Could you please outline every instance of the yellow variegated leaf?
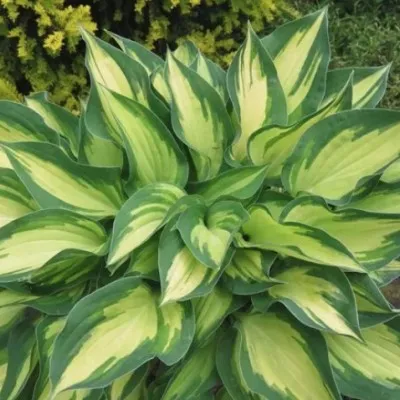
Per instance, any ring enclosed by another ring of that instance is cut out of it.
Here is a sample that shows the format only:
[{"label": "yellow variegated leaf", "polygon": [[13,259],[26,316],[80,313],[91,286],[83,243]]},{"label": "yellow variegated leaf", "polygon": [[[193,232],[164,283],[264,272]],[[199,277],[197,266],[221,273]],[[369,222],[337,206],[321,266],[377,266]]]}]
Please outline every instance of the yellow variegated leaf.
[{"label": "yellow variegated leaf", "polygon": [[175,303],[164,304],[159,307],[159,315],[157,341],[155,348],[158,357],[165,365],[172,365],[178,362],[187,352],[192,343],[195,332],[195,314],[191,302],[179,303]]},{"label": "yellow variegated leaf", "polygon": [[196,349],[187,356],[179,367],[169,383],[161,400],[176,400],[194,398],[211,390],[217,381],[217,376],[215,366],[215,361],[216,341],[212,341],[205,346],[206,347]]},{"label": "yellow variegated leaf", "polygon": [[286,101],[273,61],[249,24],[246,40],[237,53],[227,73],[227,83],[229,94],[240,123],[240,135],[235,141],[232,146],[231,155],[235,160],[240,162],[247,159],[247,145],[250,135],[264,125],[273,123],[282,124],[286,124],[287,120],[286,105]]},{"label": "yellow variegated leaf", "polygon": [[263,44],[271,55],[275,64],[280,82],[286,95],[289,123],[295,122],[303,117],[316,111],[324,95],[326,74],[330,56],[327,26],[327,11],[324,9],[278,27],[272,34],[262,39]]},{"label": "yellow variegated leaf", "polygon": [[288,127],[278,126],[269,126],[259,129],[251,138],[248,145],[248,153],[254,165],[267,165],[266,178],[272,182],[277,181],[280,183],[280,177],[283,165],[299,140],[308,129],[323,119],[328,116],[347,109],[351,109],[352,90],[350,78],[345,84],[343,88],[333,100],[323,108],[303,120]]},{"label": "yellow variegated leaf", "polygon": [[42,117],[46,125],[65,138],[69,143],[71,151],[75,157],[78,155],[79,147],[79,119],[74,115],[65,109],[57,105],[52,103],[48,100],[46,92],[37,92],[25,98],[27,105]]},{"label": "yellow variegated leaf", "polygon": [[325,335],[330,355],[330,359],[340,391],[345,395],[366,400],[389,399],[397,399],[400,395],[400,331],[399,320],[398,318],[386,324],[381,324],[362,330],[363,343],[344,336],[328,334]]},{"label": "yellow variegated leaf", "polygon": [[380,109],[347,111],[332,115],[317,123],[304,134],[296,146],[283,169],[282,178],[285,187],[293,196],[305,192],[323,197],[332,204],[342,205],[349,201],[353,191],[375,175],[380,173],[388,165],[400,156],[400,112]]},{"label": "yellow variegated leaf", "polygon": [[170,219],[170,211],[175,209],[177,201],[185,195],[184,191],[176,186],[164,183],[157,183],[141,189],[131,196],[118,213],[114,222],[113,231],[108,259],[108,264],[112,265],[123,259],[132,251],[143,243],[148,239]]},{"label": "yellow variegated leaf", "polygon": [[63,251],[72,250],[77,250],[98,255],[104,255],[107,250],[107,236],[102,226],[94,221],[77,214],[64,210],[41,210],[22,217],[8,224],[0,229],[0,257],[2,261],[2,267],[0,273],[0,281],[4,282],[16,280],[18,278],[28,277],[37,270],[42,267],[49,261]]},{"label": "yellow variegated leaf", "polygon": [[240,298],[236,298],[229,292],[224,289],[217,287],[215,287],[208,295],[193,299],[192,302],[194,306],[194,310],[196,319],[196,328],[194,340],[194,344],[198,346],[204,344],[215,331],[219,328],[226,316],[234,311],[244,303]]},{"label": "yellow variegated leaf", "polygon": [[158,322],[156,299],[149,287],[135,278],[123,278],[108,285],[85,297],[73,308],[68,317],[65,327],[56,339],[50,369],[50,376],[52,384],[52,399],[58,394],[68,389],[102,387],[109,384],[114,380],[139,367],[154,356],[154,345],[157,338]]},{"label": "yellow variegated leaf", "polygon": [[162,182],[174,184],[181,187],[185,186],[188,176],[188,167],[186,159],[169,130],[157,116],[151,111],[139,103],[112,92],[100,86],[99,90],[109,107],[109,116],[113,117],[128,156],[130,170],[129,185],[133,188],[139,188],[151,183]]},{"label": "yellow variegated leaf", "polygon": [[156,92],[159,96],[166,104],[170,105],[172,100],[171,97],[168,86],[166,82],[164,71],[164,67],[158,66],[153,72],[151,76],[151,82]]},{"label": "yellow variegated leaf", "polygon": [[386,89],[388,76],[391,64],[382,67],[358,68],[349,68],[337,69],[329,71],[327,75],[327,88],[324,101],[324,105],[331,100],[337,93],[337,87],[345,82],[352,73],[354,74],[353,87],[353,93],[352,108],[372,108],[376,106],[383,96]]},{"label": "yellow variegated leaf", "polygon": [[8,158],[6,153],[2,147],[0,147],[0,168],[3,169],[12,169],[12,166]]},{"label": "yellow variegated leaf", "polygon": [[369,276],[380,286],[384,286],[388,284],[392,281],[400,276],[400,261],[395,260],[380,268],[369,273]]},{"label": "yellow variegated leaf", "polygon": [[183,64],[188,67],[192,65],[194,62],[198,54],[199,53],[197,48],[193,42],[189,40],[185,40],[181,42],[173,53],[175,58]]},{"label": "yellow variegated leaf", "polygon": [[274,279],[283,283],[272,287],[266,292],[253,297],[253,303],[258,309],[267,310],[274,302],[278,301],[285,305],[292,314],[304,324],[316,329],[359,338],[360,334],[355,299],[350,285],[344,273],[336,268],[329,268],[296,262],[293,266],[284,266],[277,272],[273,274]]},{"label": "yellow variegated leaf", "polygon": [[[203,296],[209,293],[213,288],[223,272],[223,268],[216,270],[209,268],[203,264],[194,257],[189,249],[185,245],[178,231],[172,228],[176,221],[172,221],[164,229],[160,239],[159,250],[159,265],[160,281],[162,293],[162,304],[165,304],[176,301],[181,301],[196,297]],[[229,251],[226,259],[228,263],[232,255]]]},{"label": "yellow variegated leaf", "polygon": [[280,223],[274,220],[267,210],[262,206],[254,206],[250,208],[250,220],[243,225],[242,230],[242,238],[238,238],[237,245],[244,248],[251,248],[255,247],[267,250],[271,250],[284,255],[300,259],[314,263],[323,264],[327,266],[340,267],[345,270],[360,272],[365,272],[352,255],[341,243],[334,239],[323,231],[303,224],[295,223]]},{"label": "yellow variegated leaf", "polygon": [[38,209],[36,202],[32,198],[17,176],[13,171],[6,169],[0,169],[0,227],[1,227],[14,220]]},{"label": "yellow variegated leaf", "polygon": [[119,168],[101,168],[82,165],[73,161],[59,148],[53,145],[45,143],[31,143],[18,143],[8,144],[5,149],[16,173],[37,202],[43,208],[66,208],[94,218],[102,218],[116,215],[124,200]]},{"label": "yellow variegated leaf", "polygon": [[381,177],[381,180],[386,183],[395,183],[400,182],[400,159],[398,159],[388,166],[385,170]]},{"label": "yellow variegated leaf", "polygon": [[233,257],[231,262],[224,271],[223,278],[225,284],[233,294],[246,295],[262,292],[278,283],[269,277],[269,270],[276,258],[277,254],[272,252],[263,251],[255,249],[237,249]]},{"label": "yellow variegated leaf", "polygon": [[176,225],[185,244],[192,254],[196,258],[203,264],[208,267],[214,269],[220,269],[226,258],[227,253],[233,239],[234,234],[239,230],[244,221],[248,220],[248,214],[241,203],[227,200],[222,200],[215,203],[208,208],[201,204],[190,207],[182,213]]},{"label": "yellow variegated leaf", "polygon": [[285,207],[292,199],[288,194],[274,190],[269,189],[262,192],[257,199],[257,204],[263,205],[268,211],[273,218],[277,221],[279,221],[281,213]]},{"label": "yellow variegated leaf", "polygon": [[342,207],[344,209],[356,209],[375,213],[390,214],[400,214],[400,183],[388,184],[382,183],[375,187],[368,195],[355,200]]},{"label": "yellow variegated leaf", "polygon": [[340,396],[337,390],[330,367],[325,343],[320,333],[305,327],[281,310],[264,314],[238,314],[238,334],[236,340],[238,363],[244,382],[250,390],[264,396],[268,399],[287,399],[293,400],[314,398],[320,400],[339,400]]},{"label": "yellow variegated leaf", "polygon": [[108,396],[109,400],[147,400],[147,396],[145,392],[145,387],[146,379],[148,375],[149,371],[149,366],[145,364],[132,373],[129,373],[113,381],[113,382],[108,390]]},{"label": "yellow variegated leaf", "polygon": [[400,255],[400,219],[395,215],[391,215],[363,212],[365,211],[351,209],[335,212],[330,211],[323,199],[313,196],[303,196],[290,203],[284,210],[281,216],[281,222],[298,223],[320,229],[326,232],[331,236],[339,241],[351,251],[359,262],[369,270],[373,270],[383,266]]},{"label": "yellow variegated leaf", "polygon": [[165,75],[169,86],[172,99],[171,108],[172,125],[178,138],[188,146],[192,157],[197,175],[197,180],[201,181],[213,178],[219,173],[223,163],[225,150],[229,141],[233,138],[233,128],[224,104],[217,92],[202,78],[194,71],[187,67],[175,58],[172,54],[168,53]]}]

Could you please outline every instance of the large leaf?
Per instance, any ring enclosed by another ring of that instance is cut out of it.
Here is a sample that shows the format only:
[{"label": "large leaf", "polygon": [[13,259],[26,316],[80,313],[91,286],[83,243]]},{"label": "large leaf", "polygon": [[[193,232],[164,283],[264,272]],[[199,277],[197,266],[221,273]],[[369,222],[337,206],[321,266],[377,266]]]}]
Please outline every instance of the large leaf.
[{"label": "large leaf", "polygon": [[276,191],[277,190],[269,189],[263,191],[257,199],[257,204],[261,204],[267,209],[270,214],[276,221],[280,221],[280,216],[283,210],[289,202],[293,200],[291,196],[285,193]]},{"label": "large leaf", "polygon": [[43,208],[66,208],[94,218],[101,218],[115,215],[123,203],[124,198],[120,176],[120,170],[116,168],[103,168],[81,165],[68,158],[61,149],[51,144],[43,143],[15,143],[6,145],[5,149],[16,173],[37,202]]},{"label": "large leaf", "polygon": [[329,349],[331,362],[340,391],[348,396],[369,400],[385,399],[392,400],[399,398],[400,394],[400,321],[398,318],[386,324],[381,324],[361,331],[365,342],[359,342],[344,336],[326,334],[325,338]]},{"label": "large leaf", "polygon": [[67,140],[74,156],[78,156],[80,136],[79,135],[79,118],[63,108],[49,101],[46,92],[37,92],[25,98],[27,105],[42,117],[46,125],[63,137]]},{"label": "large leaf", "polygon": [[143,188],[133,194],[120,210],[117,215],[114,222],[113,231],[108,259],[108,264],[112,265],[117,263],[142,244],[167,222],[171,215],[170,211],[176,207],[176,202],[186,194],[183,190],[173,185],[164,183],[157,183]]},{"label": "large leaf", "polygon": [[240,122],[240,135],[234,143],[231,150],[233,158],[238,161],[243,161],[247,159],[247,143],[251,134],[264,125],[273,123],[282,124],[286,124],[287,120],[286,103],[285,97],[276,69],[272,60],[253,30],[249,24],[246,40],[236,54],[229,68],[227,75],[227,87],[237,116]]},{"label": "large leaf", "polygon": [[329,266],[340,267],[345,270],[360,272],[364,272],[364,270],[357,262],[352,255],[341,243],[334,239],[323,231],[312,227],[297,223],[280,223],[274,220],[265,207],[261,206],[254,206],[250,208],[250,220],[243,225],[242,230],[242,237],[237,239],[239,247],[248,248],[256,247],[261,249],[274,251],[283,255]]},{"label": "large leaf", "polygon": [[72,250],[77,250],[96,255],[104,255],[107,250],[107,237],[103,227],[94,221],[66,210],[42,210],[22,217],[12,222],[0,229],[0,257],[2,264],[0,275],[0,281],[7,282],[28,277],[37,270],[42,267],[54,257],[63,251]]},{"label": "large leaf", "polygon": [[[160,281],[163,298],[163,304],[176,301],[181,301],[200,296],[204,296],[210,292],[213,288],[223,272],[223,268],[215,270],[208,267],[203,264],[194,257],[183,241],[178,231],[174,228],[175,220],[165,227],[160,239],[158,260],[160,277]],[[228,263],[232,254],[229,252],[226,263]]]},{"label": "large leaf", "polygon": [[198,183],[190,184],[189,189],[190,191],[200,195],[208,202],[211,203],[223,196],[228,196],[240,199],[247,199],[254,195],[263,184],[265,171],[265,167],[249,166],[229,170],[210,180]]},{"label": "large leaf", "polygon": [[188,175],[188,166],[185,158],[167,127],[163,123],[152,111],[135,101],[108,90],[100,86],[100,92],[109,105],[109,114],[113,117],[128,156],[130,176],[128,184],[135,189],[152,183],[163,182],[174,184],[183,187],[186,183]]},{"label": "large leaf", "polygon": [[196,258],[203,264],[212,269],[220,269],[225,259],[234,235],[240,228],[244,221],[248,220],[248,214],[241,203],[228,200],[224,201],[222,200],[215,203],[208,208],[201,204],[190,207],[181,214],[177,223],[177,227],[185,244],[193,255]]},{"label": "large leaf", "polygon": [[156,298],[148,287],[136,278],[123,278],[100,289],[80,301],[69,314],[65,327],[56,340],[52,358],[50,375],[53,388],[53,396],[67,389],[102,387],[125,374],[137,368],[153,357],[157,337],[158,325]]},{"label": "large leaf", "polygon": [[316,111],[324,95],[326,74],[330,56],[329,43],[327,27],[327,11],[324,9],[281,26],[268,36],[262,39],[262,42],[272,57],[278,72],[278,76],[286,96],[289,118],[289,122],[292,123]]},{"label": "large leaf", "polygon": [[244,303],[243,299],[234,296],[223,288],[215,287],[208,295],[193,299],[192,301],[194,308],[196,319],[196,330],[194,340],[196,346],[203,345],[209,338],[219,327],[227,316],[228,315],[240,307]]},{"label": "large leaf", "polygon": [[388,76],[390,68],[390,64],[382,67],[347,68],[328,71],[327,78],[327,86],[324,103],[328,102],[337,94],[337,87],[343,84],[348,79],[351,74],[354,74],[353,85],[353,93],[352,108],[374,108],[382,98],[386,89]]},{"label": "large leaf", "polygon": [[155,69],[151,75],[151,82],[154,89],[159,98],[163,100],[165,104],[170,105],[172,101],[171,95],[165,77],[165,68],[164,68],[160,66]]},{"label": "large leaf", "polygon": [[269,270],[276,258],[277,254],[272,252],[264,251],[256,249],[237,249],[230,263],[225,270],[222,279],[231,292],[238,295],[248,295],[262,292],[278,283],[278,282],[269,277]]},{"label": "large leaf", "polygon": [[356,209],[374,213],[393,214],[400,214],[400,183],[388,184],[382,183],[377,186],[366,196],[347,204],[342,208],[351,209]]},{"label": "large leaf", "polygon": [[9,400],[13,400],[17,399],[19,394],[23,389],[31,373],[37,362],[37,357],[35,351],[35,333],[33,324],[29,321],[24,321],[12,329],[8,343],[8,362],[6,376],[0,392],[0,398]]},{"label": "large leaf", "polygon": [[195,350],[186,357],[170,381],[166,390],[161,400],[170,400],[191,399],[208,391],[216,384],[217,380],[215,365],[215,361],[216,341],[211,341],[207,346]]},{"label": "large leaf", "polygon": [[1,227],[14,220],[38,209],[38,207],[36,203],[13,171],[6,169],[0,169],[0,227]]},{"label": "large leaf", "polygon": [[362,274],[348,274],[348,277],[351,283],[355,295],[360,324],[361,328],[365,328],[389,321],[399,315],[390,305],[374,282],[368,275]]},{"label": "large leaf", "polygon": [[202,78],[194,71],[187,67],[168,53],[165,73],[172,97],[171,111],[172,125],[176,134],[189,148],[195,167],[197,180],[201,181],[215,177],[219,172],[223,163],[225,149],[228,143],[233,137],[233,128],[224,104],[217,92]]},{"label": "large leaf", "polygon": [[325,268],[321,266],[296,262],[293,266],[285,266],[272,276],[283,284],[272,287],[266,292],[253,297],[253,301],[256,307],[264,311],[277,301],[283,303],[294,316],[302,323],[316,329],[359,338],[360,334],[355,299],[350,285],[344,273],[336,268]]},{"label": "large leaf", "polygon": [[324,340],[320,333],[305,327],[292,317],[283,311],[277,311],[264,314],[239,314],[238,319],[238,326],[239,332],[235,342],[237,360],[244,382],[249,389],[271,400],[280,400],[284,398],[290,400],[313,398],[323,400],[340,399],[328,360],[328,354]]},{"label": "large leaf", "polygon": [[24,105],[9,101],[1,100],[0,103],[0,142],[48,142],[56,144],[59,144],[59,137],[55,131],[48,127],[37,113]]},{"label": "large leaf", "polygon": [[330,116],[319,122],[309,129],[301,138],[283,169],[282,180],[287,190],[294,195],[305,192],[321,196],[334,204],[343,204],[349,200],[353,190],[380,172],[389,164],[399,157],[400,151],[400,111],[378,110],[355,110],[347,111]]},{"label": "large leaf", "polygon": [[280,175],[284,164],[298,142],[305,132],[314,125],[328,116],[347,109],[351,109],[352,90],[351,85],[351,77],[335,98],[323,108],[303,120],[288,127],[280,126],[267,126],[263,127],[254,133],[250,139],[248,146],[249,155],[252,161],[256,165],[267,165],[266,176],[272,182],[277,181],[280,185]]},{"label": "large leaf", "polygon": [[282,222],[299,223],[323,230],[346,246],[354,255],[359,262],[369,270],[375,269],[385,265],[400,255],[400,219],[394,215],[377,214],[356,210],[346,210],[335,212],[330,211],[323,199],[313,196],[304,196],[293,201],[285,208],[281,216]]}]

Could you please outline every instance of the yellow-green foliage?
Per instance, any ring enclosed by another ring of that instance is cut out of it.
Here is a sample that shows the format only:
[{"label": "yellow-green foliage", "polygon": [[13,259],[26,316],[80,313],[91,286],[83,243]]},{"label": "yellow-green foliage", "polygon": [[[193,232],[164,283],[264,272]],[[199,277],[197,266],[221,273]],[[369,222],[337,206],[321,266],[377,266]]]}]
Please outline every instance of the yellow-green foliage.
[{"label": "yellow-green foliage", "polygon": [[80,40],[79,29],[80,25],[91,31],[105,28],[144,43],[148,48],[163,53],[167,43],[172,46],[187,37],[195,42],[202,52],[223,64],[229,62],[234,51],[242,39],[246,24],[246,20],[250,20],[257,31],[265,29],[266,24],[276,19],[281,15],[294,16],[295,12],[288,4],[287,0],[124,0],[115,1],[94,0],[90,6],[82,4],[78,1],[64,0],[0,0],[0,97],[16,100],[20,97],[18,91],[26,94],[32,91],[48,90],[52,95],[52,100],[76,111],[79,107],[79,97],[85,97],[88,82],[84,66],[83,48]]}]

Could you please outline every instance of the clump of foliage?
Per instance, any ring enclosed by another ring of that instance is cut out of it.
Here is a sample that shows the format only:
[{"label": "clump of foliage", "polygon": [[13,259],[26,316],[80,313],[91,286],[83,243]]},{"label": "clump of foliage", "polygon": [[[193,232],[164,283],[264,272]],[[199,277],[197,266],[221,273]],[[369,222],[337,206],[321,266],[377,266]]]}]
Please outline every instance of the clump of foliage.
[{"label": "clump of foliage", "polygon": [[88,84],[84,66],[83,47],[79,33],[79,25],[90,31],[108,29],[142,42],[150,49],[156,49],[160,52],[165,52],[167,42],[172,45],[189,37],[199,46],[204,53],[215,56],[226,62],[237,48],[242,37],[246,19],[250,19],[257,31],[283,14],[293,16],[296,12],[288,5],[286,0],[208,0],[204,2],[197,0],[133,0],[111,1],[99,0],[95,1],[47,0],[0,0],[0,97],[15,100],[21,100],[20,92],[26,94],[37,91],[50,91],[54,101],[78,113],[79,107],[79,97],[86,97]]},{"label": "clump of foliage", "polygon": [[364,400],[397,399],[400,393],[400,330],[398,314],[385,300],[380,289],[400,274],[400,112],[375,108],[384,93],[389,66],[327,70],[330,58],[326,9],[284,25],[260,40],[249,24],[245,40],[226,72],[203,55],[192,42],[182,43],[165,61],[139,44],[109,32],[123,51],[82,30],[87,49],[86,62],[92,86],[79,118],[52,103],[42,92],[26,98],[26,105],[5,101],[0,104],[0,246],[1,270],[0,368],[5,371],[0,396],[5,399],[147,399],[156,400],[341,399],[341,394]]}]

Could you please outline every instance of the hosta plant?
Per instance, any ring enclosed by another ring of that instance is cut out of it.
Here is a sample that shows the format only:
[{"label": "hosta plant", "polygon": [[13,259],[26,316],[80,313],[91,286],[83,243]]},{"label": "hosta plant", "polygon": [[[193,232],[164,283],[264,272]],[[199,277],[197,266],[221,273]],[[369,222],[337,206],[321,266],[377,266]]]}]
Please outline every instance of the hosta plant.
[{"label": "hosta plant", "polygon": [[389,67],[355,68],[328,71],[329,53],[326,10],[321,11],[282,26],[265,38],[259,38],[249,25],[247,36],[226,72],[205,57],[189,41],[167,54],[165,61],[137,43],[110,33],[117,46],[110,45],[83,31],[87,47],[86,63],[91,79],[91,90],[79,118],[49,102],[44,92],[27,97],[25,105],[4,101],[0,104],[0,286],[1,400],[207,400],[338,400],[342,395],[365,400],[394,400],[400,398],[400,320],[379,290],[400,274],[400,143],[400,112],[374,108],[384,93]]}]

